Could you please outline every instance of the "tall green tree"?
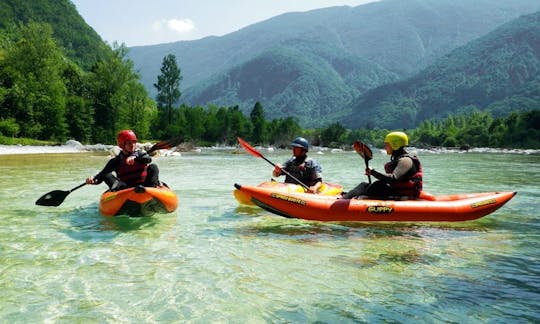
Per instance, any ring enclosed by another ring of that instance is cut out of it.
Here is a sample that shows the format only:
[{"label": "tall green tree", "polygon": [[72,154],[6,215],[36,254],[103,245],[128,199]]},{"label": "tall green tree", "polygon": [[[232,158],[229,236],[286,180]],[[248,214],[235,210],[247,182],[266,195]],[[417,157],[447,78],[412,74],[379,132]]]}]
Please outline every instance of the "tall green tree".
[{"label": "tall green tree", "polygon": [[[133,62],[126,58],[127,52],[127,47],[123,44],[119,45],[115,43],[113,46],[113,54],[106,60],[98,62],[91,72],[91,95],[93,99],[93,103],[95,119],[95,124],[93,130],[93,135],[94,141],[110,143],[115,142],[116,134],[121,127],[132,127],[135,125],[127,125],[123,123],[120,115],[122,111],[119,103],[126,95],[126,93],[132,90],[128,85],[131,82],[139,82],[140,76],[133,71]],[[138,116],[138,118],[144,118],[144,116]]]},{"label": "tall green tree", "polygon": [[169,54],[163,58],[161,70],[160,68],[161,73],[158,77],[157,83],[153,84],[157,91],[157,95],[156,99],[159,112],[160,127],[163,129],[168,129],[173,123],[174,111],[174,107],[177,103],[181,95],[180,86],[180,81],[182,80],[181,71],[177,64],[175,55]]},{"label": "tall green tree", "polygon": [[151,138],[151,134],[150,130],[151,124],[156,118],[157,111],[153,100],[151,100],[144,86],[137,80],[133,79],[125,83],[118,95],[113,98],[113,104],[119,108],[119,117],[117,127],[119,129],[132,129],[141,138]]},{"label": "tall green tree", "polygon": [[66,106],[66,88],[62,79],[62,73],[65,61],[61,51],[52,37],[52,29],[49,24],[30,23],[21,27],[19,40],[9,48],[2,63],[1,83],[3,88],[2,93],[3,100],[0,105],[4,107],[2,111],[2,117],[6,118],[11,117],[16,119],[20,126],[20,136],[49,140],[64,140],[67,135],[67,126],[65,114]]},{"label": "tall green tree", "polygon": [[92,102],[90,99],[88,89],[88,79],[86,74],[75,64],[69,61],[63,72],[63,79],[67,89],[66,106],[66,117],[68,125],[70,137],[79,141],[87,143],[92,141],[92,128],[94,119],[94,115],[92,107]]},{"label": "tall green tree", "polygon": [[294,137],[298,136],[301,132],[301,127],[297,119],[293,117],[286,117],[272,120],[268,125],[269,136],[270,138],[270,143],[280,146],[286,147]]},{"label": "tall green tree", "polygon": [[264,144],[267,140],[267,134],[266,127],[267,129],[264,111],[262,104],[260,102],[256,102],[250,114],[250,121],[252,125],[252,139],[255,143]]},{"label": "tall green tree", "polygon": [[347,131],[339,122],[335,122],[337,123],[333,123],[321,131],[321,139],[322,145],[329,146],[333,143],[336,143],[343,142],[345,138],[344,136],[346,135]]}]

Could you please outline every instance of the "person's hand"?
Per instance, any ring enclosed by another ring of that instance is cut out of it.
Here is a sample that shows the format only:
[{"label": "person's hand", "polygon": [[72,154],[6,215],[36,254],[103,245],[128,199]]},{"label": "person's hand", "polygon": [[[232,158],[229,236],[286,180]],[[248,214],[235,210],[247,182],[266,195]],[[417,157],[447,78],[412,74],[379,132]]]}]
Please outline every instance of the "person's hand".
[{"label": "person's hand", "polygon": [[311,186],[305,191],[308,193],[318,194],[318,189],[320,189],[316,186]]},{"label": "person's hand", "polygon": [[280,164],[276,164],[274,168],[274,172],[273,170],[275,176],[277,176],[281,174],[281,171],[282,169]]},{"label": "person's hand", "polygon": [[370,168],[366,168],[365,171],[365,175],[370,176],[371,174],[372,169]]},{"label": "person's hand", "polygon": [[95,179],[91,176],[87,178],[85,182],[87,183],[85,184],[95,184]]},{"label": "person's hand", "polygon": [[126,160],[126,164],[131,165],[133,165],[135,162],[135,156],[129,156]]}]

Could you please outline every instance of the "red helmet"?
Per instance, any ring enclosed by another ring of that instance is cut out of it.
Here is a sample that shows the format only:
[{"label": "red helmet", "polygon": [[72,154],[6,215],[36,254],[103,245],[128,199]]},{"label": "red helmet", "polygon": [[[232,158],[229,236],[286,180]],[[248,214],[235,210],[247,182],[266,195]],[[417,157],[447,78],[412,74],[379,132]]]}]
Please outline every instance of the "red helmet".
[{"label": "red helmet", "polygon": [[117,142],[119,147],[122,148],[124,147],[124,143],[127,141],[137,141],[137,138],[135,133],[131,130],[122,130],[124,131],[120,131],[117,136]]}]

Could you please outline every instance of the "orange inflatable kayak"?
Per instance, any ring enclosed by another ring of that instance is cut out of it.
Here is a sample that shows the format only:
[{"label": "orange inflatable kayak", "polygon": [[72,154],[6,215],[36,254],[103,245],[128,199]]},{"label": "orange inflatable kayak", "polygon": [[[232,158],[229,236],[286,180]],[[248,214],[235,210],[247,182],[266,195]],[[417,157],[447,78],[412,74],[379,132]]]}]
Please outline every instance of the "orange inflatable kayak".
[{"label": "orange inflatable kayak", "polygon": [[[296,192],[301,193],[305,193],[305,189],[301,186],[296,184],[286,183],[274,181],[269,181],[261,183],[257,187],[264,188],[268,188],[277,191],[285,193]],[[323,182],[323,183],[320,189],[320,195],[335,196],[339,195],[343,190],[341,185]],[[233,194],[236,199],[240,204],[249,205],[255,205],[251,200],[251,196],[245,191],[234,189]]]},{"label": "orange inflatable kayak", "polygon": [[114,216],[122,214],[135,217],[140,216],[151,216],[156,213],[169,213],[175,211],[178,205],[178,197],[171,189],[165,186],[157,187],[148,187],[138,186],[113,192],[109,191],[104,192],[101,196],[99,207],[100,212],[105,216]]},{"label": "orange inflatable kayak", "polygon": [[474,220],[487,215],[493,212],[502,206],[514,196],[517,192],[487,192],[434,196],[423,193],[424,199],[410,200],[343,199],[337,199],[337,197],[293,192],[285,192],[271,188],[247,186],[235,184],[236,189],[249,196],[254,204],[275,214],[286,217],[320,221],[389,222],[457,222]]}]

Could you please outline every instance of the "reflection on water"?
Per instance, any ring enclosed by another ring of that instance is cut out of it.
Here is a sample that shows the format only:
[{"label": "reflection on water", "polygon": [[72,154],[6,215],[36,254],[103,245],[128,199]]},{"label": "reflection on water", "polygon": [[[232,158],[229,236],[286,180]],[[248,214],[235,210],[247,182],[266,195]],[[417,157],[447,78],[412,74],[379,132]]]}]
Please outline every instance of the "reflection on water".
[{"label": "reflection on water", "polygon": [[[324,223],[282,218],[255,207],[238,206],[232,195],[233,183],[256,184],[270,179],[272,167],[264,161],[248,155],[204,150],[201,154],[186,154],[181,157],[157,158],[162,178],[179,196],[179,208],[175,213],[145,218],[105,218],[99,214],[97,202],[104,186],[86,186],[71,193],[59,207],[34,206],[34,201],[49,190],[68,190],[100,170],[108,158],[102,155],[74,154],[24,156],[0,156],[1,205],[0,248],[0,318],[7,322],[138,322],[418,322],[540,322],[537,306],[540,295],[540,254],[538,210],[540,157],[504,154],[452,154],[422,155],[426,178],[426,190],[436,194],[479,191],[518,190],[518,195],[496,213],[477,221],[465,223],[407,224],[379,223]],[[316,156],[323,167],[325,180],[342,184],[347,189],[364,180],[362,160],[353,152]],[[371,165],[379,169],[388,158],[376,150]],[[267,154],[270,161],[284,162],[290,151]]]}]

